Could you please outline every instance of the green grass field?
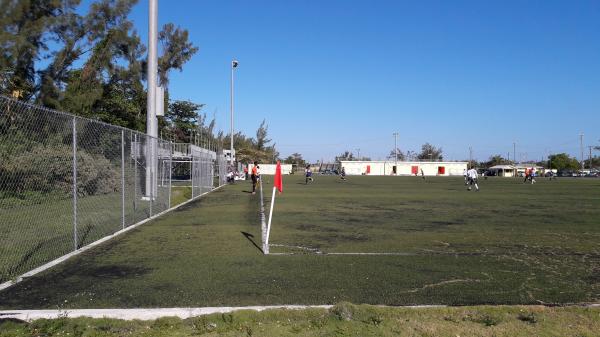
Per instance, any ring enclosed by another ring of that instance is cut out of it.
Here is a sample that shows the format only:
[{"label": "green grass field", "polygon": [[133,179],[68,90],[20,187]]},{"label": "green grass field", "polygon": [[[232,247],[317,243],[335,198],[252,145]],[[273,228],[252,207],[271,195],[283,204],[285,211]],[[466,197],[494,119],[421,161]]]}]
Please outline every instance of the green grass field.
[{"label": "green grass field", "polygon": [[41,336],[158,336],[170,337],[181,336],[259,336],[270,337],[293,336],[432,336],[473,336],[506,337],[553,336],[572,337],[597,336],[600,329],[600,308],[522,306],[493,306],[430,308],[397,308],[341,303],[329,309],[281,310],[270,310],[259,312],[245,310],[227,314],[215,314],[184,319],[166,317],[151,321],[126,321],[110,319],[68,318],[68,312],[62,318],[51,320],[37,320],[29,323],[20,321],[0,321],[0,337]]},{"label": "green grass field", "polygon": [[[356,303],[399,305],[420,304],[558,304],[599,302],[600,295],[600,179],[564,179],[556,181],[539,180],[536,185],[522,184],[519,179],[491,178],[481,182],[481,192],[467,192],[461,178],[379,177],[351,176],[345,183],[332,176],[317,176],[314,184],[304,185],[302,176],[285,176],[283,194],[277,197],[271,240],[273,252],[293,254],[264,256],[260,251],[259,195],[249,195],[250,184],[245,182],[227,186],[181,208],[0,293],[0,308],[78,308],[224,306],[282,304],[330,304],[345,301]],[[318,254],[295,246],[316,249],[323,253],[398,253],[394,255],[338,255]],[[272,177],[265,177],[265,198],[270,197]]]},{"label": "green grass field", "polygon": [[[73,203],[72,199],[56,198],[55,200],[47,199],[40,203],[5,208],[0,199],[0,213],[4,217],[4,222],[0,229],[0,283],[35,268],[72,251],[74,247],[73,232]],[[101,195],[80,197],[78,201],[78,243],[81,247],[122,229],[121,196],[120,192]],[[125,217],[126,227],[151,216],[149,201],[137,200],[134,207],[133,190],[130,188],[126,190]],[[176,205],[191,199],[191,187],[177,187],[172,187],[171,206]],[[166,210],[168,197],[166,193],[167,189],[159,188],[161,200],[154,205],[154,213]]]}]

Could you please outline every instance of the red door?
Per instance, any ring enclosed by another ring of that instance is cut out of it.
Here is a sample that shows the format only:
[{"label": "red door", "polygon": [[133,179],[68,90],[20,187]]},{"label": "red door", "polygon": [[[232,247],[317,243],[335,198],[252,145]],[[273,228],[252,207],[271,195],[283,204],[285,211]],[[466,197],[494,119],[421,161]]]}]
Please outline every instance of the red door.
[{"label": "red door", "polygon": [[438,175],[444,175],[445,173],[445,167],[443,166],[439,166],[438,169]]},{"label": "red door", "polygon": [[417,175],[418,173],[418,166],[411,166],[411,174]]},{"label": "red door", "polygon": [[366,172],[366,174],[370,174],[371,168],[371,166],[369,165],[367,165]]}]

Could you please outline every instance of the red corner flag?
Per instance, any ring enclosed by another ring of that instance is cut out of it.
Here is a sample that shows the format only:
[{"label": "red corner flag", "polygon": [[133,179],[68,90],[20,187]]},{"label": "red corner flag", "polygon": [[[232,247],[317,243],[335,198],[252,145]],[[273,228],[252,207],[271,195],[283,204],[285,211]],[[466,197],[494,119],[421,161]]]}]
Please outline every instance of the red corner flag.
[{"label": "red corner flag", "polygon": [[282,178],[281,167],[279,160],[277,163],[275,175],[274,180],[274,187],[276,187],[281,194],[282,192],[283,186],[282,182]]}]

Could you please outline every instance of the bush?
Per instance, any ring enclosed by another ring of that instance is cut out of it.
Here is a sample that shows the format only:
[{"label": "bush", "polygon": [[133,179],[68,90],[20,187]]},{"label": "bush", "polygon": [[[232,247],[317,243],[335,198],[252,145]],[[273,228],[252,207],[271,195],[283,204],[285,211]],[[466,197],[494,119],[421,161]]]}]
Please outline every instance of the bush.
[{"label": "bush", "polygon": [[[69,197],[72,193],[73,175],[73,164],[72,147],[64,144],[55,144],[48,146],[41,144],[33,146],[30,151],[12,154],[0,163],[0,190],[5,197],[11,195],[18,198],[24,198],[33,191],[52,194],[62,194]],[[111,193],[120,190],[120,171],[107,159],[101,155],[88,153],[84,150],[77,150],[77,177],[78,195],[84,196]]]}]

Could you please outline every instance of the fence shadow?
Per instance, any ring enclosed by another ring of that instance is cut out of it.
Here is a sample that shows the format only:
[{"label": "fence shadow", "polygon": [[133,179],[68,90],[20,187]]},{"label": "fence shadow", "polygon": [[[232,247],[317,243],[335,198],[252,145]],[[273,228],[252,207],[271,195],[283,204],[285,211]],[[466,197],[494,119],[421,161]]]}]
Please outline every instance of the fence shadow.
[{"label": "fence shadow", "polygon": [[260,252],[264,254],[264,252],[260,246],[256,244],[256,243],[254,240],[254,235],[243,231],[240,232],[240,233],[257,248]]}]

